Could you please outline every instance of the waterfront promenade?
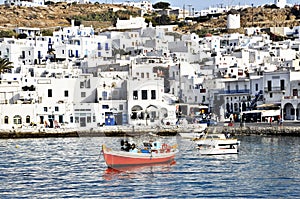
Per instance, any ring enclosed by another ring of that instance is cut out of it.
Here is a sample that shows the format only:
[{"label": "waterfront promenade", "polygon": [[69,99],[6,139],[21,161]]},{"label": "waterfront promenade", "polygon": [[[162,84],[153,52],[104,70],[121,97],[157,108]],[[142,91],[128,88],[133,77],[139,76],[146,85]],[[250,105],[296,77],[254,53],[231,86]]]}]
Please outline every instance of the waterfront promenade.
[{"label": "waterfront promenade", "polygon": [[[56,128],[58,129],[50,128],[24,128],[5,130],[0,130],[0,139],[27,138],[35,138],[58,137],[105,137],[128,136],[136,136],[145,134],[150,133],[162,136],[175,136],[182,132],[197,132],[201,131],[201,127],[196,124],[189,124],[182,126],[173,126],[169,125],[161,126],[115,126],[108,126],[93,128]],[[282,125],[273,124],[272,126],[266,123],[249,123],[241,124],[237,123],[232,127],[224,126],[220,125],[212,127],[208,127],[207,129],[209,133],[229,133],[236,136],[243,135],[267,135],[290,136],[300,136],[300,123],[294,122],[286,122]]]}]

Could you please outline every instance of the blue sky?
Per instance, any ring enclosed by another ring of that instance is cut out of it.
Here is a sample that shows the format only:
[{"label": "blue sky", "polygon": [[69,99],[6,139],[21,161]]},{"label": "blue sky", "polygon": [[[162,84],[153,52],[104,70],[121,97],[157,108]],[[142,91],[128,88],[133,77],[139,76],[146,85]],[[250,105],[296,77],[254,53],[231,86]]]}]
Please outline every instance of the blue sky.
[{"label": "blue sky", "polygon": [[[170,3],[172,7],[178,7],[183,8],[184,4],[187,10],[188,9],[188,5],[191,5],[192,8],[195,8],[195,10],[200,10],[214,5],[214,6],[222,4],[225,5],[250,5],[253,3],[254,7],[255,6],[266,4],[273,4],[274,0],[224,0],[149,0],[154,4],[161,1]],[[119,2],[124,2],[127,0],[89,0],[92,2],[106,3]],[[300,4],[300,0],[287,0],[287,3],[292,4]],[[3,4],[4,0],[0,0],[0,4]],[[140,0],[130,0],[136,2],[142,1]]]}]

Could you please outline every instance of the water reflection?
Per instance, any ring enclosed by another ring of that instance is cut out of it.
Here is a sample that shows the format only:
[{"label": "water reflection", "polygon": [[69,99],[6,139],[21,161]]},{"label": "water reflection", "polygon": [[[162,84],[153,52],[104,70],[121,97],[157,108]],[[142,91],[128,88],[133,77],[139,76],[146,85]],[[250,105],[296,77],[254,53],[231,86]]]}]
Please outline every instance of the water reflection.
[{"label": "water reflection", "polygon": [[152,175],[155,173],[160,173],[169,172],[172,166],[176,164],[176,163],[175,159],[173,162],[169,163],[154,164],[148,165],[143,165],[126,167],[112,168],[108,167],[104,172],[103,177],[103,179],[108,180],[119,179],[128,178],[132,178],[136,179],[141,178],[146,174],[148,175]]}]

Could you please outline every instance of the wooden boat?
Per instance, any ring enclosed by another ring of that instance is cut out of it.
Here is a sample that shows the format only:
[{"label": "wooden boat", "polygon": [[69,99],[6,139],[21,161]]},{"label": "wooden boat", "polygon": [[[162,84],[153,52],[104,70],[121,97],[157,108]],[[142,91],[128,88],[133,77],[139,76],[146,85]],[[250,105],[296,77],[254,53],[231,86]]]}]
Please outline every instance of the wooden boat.
[{"label": "wooden boat", "polygon": [[228,138],[223,134],[210,134],[205,136],[201,139],[197,140],[194,141],[197,143],[198,147],[197,147],[201,155],[217,155],[234,154],[238,154],[239,151],[240,141],[234,138]]},{"label": "wooden boat", "polygon": [[106,145],[102,145],[102,150],[105,161],[108,167],[114,168],[125,167],[135,166],[142,165],[149,165],[163,163],[170,163],[174,162],[176,153],[178,152],[177,147],[176,145],[170,146],[166,144],[162,144],[160,148],[156,149],[153,149],[147,152],[140,152],[142,151],[137,152],[117,151],[106,147]]}]

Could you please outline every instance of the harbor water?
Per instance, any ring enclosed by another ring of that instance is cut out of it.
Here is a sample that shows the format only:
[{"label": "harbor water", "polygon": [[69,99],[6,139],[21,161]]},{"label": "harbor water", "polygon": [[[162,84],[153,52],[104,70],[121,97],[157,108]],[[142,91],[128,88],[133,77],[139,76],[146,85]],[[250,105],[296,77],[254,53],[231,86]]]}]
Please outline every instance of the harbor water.
[{"label": "harbor water", "polygon": [[56,138],[34,139],[0,139],[0,192],[1,198],[300,198],[300,137],[277,137],[249,136],[237,137],[241,142],[240,153],[236,155],[218,156],[201,156],[197,151],[193,142],[176,137],[168,137],[171,142],[177,142],[180,151],[176,158],[176,162],[172,165],[161,165],[127,169],[123,171],[108,169],[101,154],[101,145],[105,143],[110,146],[119,145],[120,138],[102,137]]}]

